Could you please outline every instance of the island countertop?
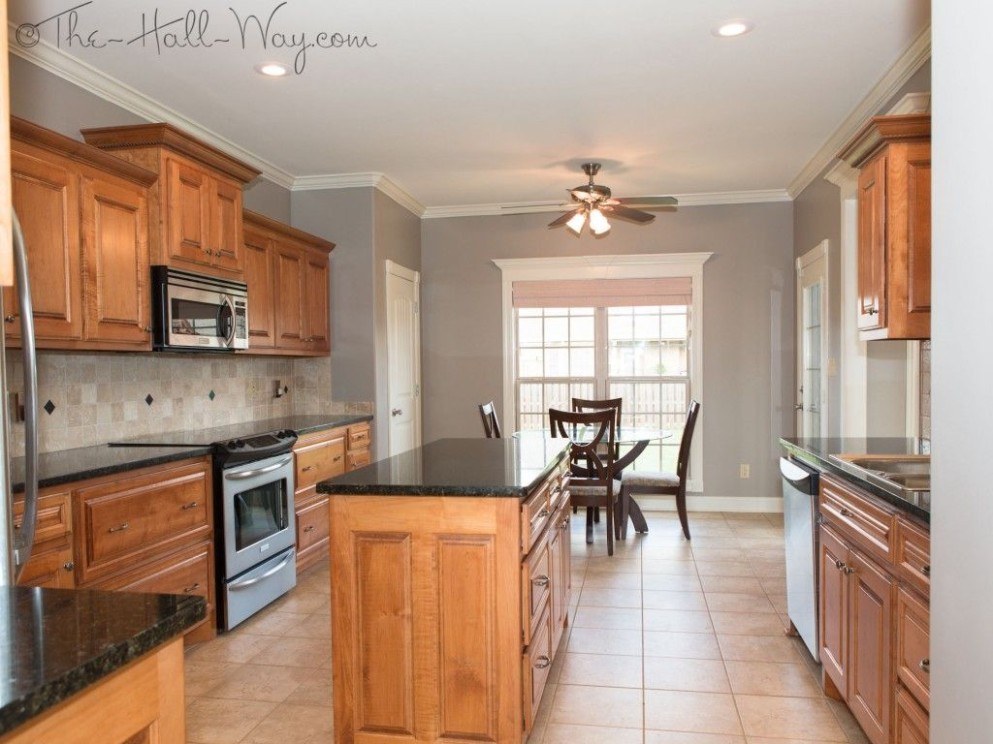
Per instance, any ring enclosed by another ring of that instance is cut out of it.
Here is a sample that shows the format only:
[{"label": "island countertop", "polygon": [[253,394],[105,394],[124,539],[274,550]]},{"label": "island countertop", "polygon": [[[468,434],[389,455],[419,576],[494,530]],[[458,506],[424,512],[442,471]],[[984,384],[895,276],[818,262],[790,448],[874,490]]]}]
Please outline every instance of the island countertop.
[{"label": "island countertop", "polygon": [[545,439],[523,440],[513,439],[454,438],[438,440],[404,453],[387,458],[318,484],[319,492],[337,495],[503,497],[525,498],[547,477],[567,454],[568,439]]}]

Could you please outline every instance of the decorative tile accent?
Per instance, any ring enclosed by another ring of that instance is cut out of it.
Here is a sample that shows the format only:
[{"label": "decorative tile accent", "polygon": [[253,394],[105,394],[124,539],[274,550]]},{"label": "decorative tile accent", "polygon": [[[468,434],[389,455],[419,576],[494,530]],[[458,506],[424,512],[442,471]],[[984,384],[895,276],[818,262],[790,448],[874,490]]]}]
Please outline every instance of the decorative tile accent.
[{"label": "decorative tile accent", "polygon": [[44,410],[50,415],[55,411],[56,407],[54,403],[49,399],[44,406]]},{"label": "decorative tile accent", "polygon": [[147,405],[151,406],[154,400],[153,396],[149,393],[144,399]]},{"label": "decorative tile accent", "polygon": [[209,390],[211,391],[208,393],[208,397],[211,401],[212,400],[214,399],[216,394],[215,393],[213,390]]}]

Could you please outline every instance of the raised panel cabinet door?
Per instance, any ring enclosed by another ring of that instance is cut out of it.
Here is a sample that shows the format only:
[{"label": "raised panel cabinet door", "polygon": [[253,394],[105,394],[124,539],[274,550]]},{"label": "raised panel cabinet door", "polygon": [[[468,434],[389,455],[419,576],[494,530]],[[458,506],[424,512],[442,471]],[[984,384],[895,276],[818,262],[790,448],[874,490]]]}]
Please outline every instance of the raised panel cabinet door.
[{"label": "raised panel cabinet door", "polygon": [[831,531],[822,525],[820,529],[819,568],[819,586],[820,590],[819,607],[820,654],[825,682],[830,681],[841,696],[845,696],[847,687],[849,644],[848,605],[848,580],[844,571],[848,554],[848,547]]},{"label": "raised panel cabinet door", "polygon": [[[52,346],[45,341],[80,340],[83,334],[82,279],[79,238],[79,175],[69,164],[40,159],[14,149],[12,153],[12,201],[20,221],[26,245],[32,298],[35,333],[40,346]],[[6,337],[11,345],[20,345],[20,306],[15,288],[4,288],[3,293]]]},{"label": "raised panel cabinet door", "polygon": [[891,726],[892,680],[892,639],[894,582],[890,577],[872,561],[850,551],[848,563],[853,570],[850,576],[849,612],[851,641],[848,704],[857,720],[873,744],[887,744]]},{"label": "raised panel cabinet door", "polygon": [[880,155],[860,170],[858,182],[858,254],[857,271],[858,327],[861,331],[885,327],[887,319],[886,290],[886,169],[887,161],[885,155]]},{"label": "raised panel cabinet door", "polygon": [[894,740],[893,744],[929,744],[929,716],[914,701],[904,689],[898,687],[896,691],[896,706]]},{"label": "raised panel cabinet door", "polygon": [[326,352],[330,350],[330,299],[329,258],[327,254],[310,251],[306,251],[306,266],[304,274],[304,290],[305,296],[304,309],[304,337],[309,350],[315,352]]},{"label": "raised panel cabinet door", "polygon": [[909,146],[905,177],[907,182],[906,209],[906,237],[907,245],[906,266],[906,291],[907,335],[930,337],[931,287],[931,174],[930,143],[921,143]]},{"label": "raised panel cabinet door", "polygon": [[242,190],[240,184],[213,177],[210,182],[210,219],[208,252],[213,251],[210,255],[214,266],[240,276],[243,270],[242,237]]},{"label": "raised panel cabinet door", "polygon": [[277,348],[302,349],[306,347],[306,335],[304,321],[304,275],[306,264],[302,251],[291,245],[277,244],[275,256],[275,304],[275,344]]},{"label": "raised panel cabinet door", "polygon": [[250,348],[273,348],[275,341],[275,299],[273,291],[273,252],[271,239],[266,233],[246,226],[244,230],[243,254],[244,278],[248,288],[248,323]]},{"label": "raised panel cabinet door", "polygon": [[148,199],[144,187],[127,183],[84,177],[82,191],[82,224],[85,300],[85,338],[90,341],[103,341],[150,349],[150,321],[148,222]]},{"label": "raised panel cabinet door", "polygon": [[913,592],[901,586],[897,592],[896,621],[897,642],[895,658],[898,679],[927,711],[930,707],[929,674],[930,670],[929,651],[929,626],[930,616],[928,604]]},{"label": "raised panel cabinet door", "polygon": [[168,256],[170,265],[191,270],[211,263],[210,243],[210,199],[211,179],[203,171],[175,158],[167,157],[166,162],[166,197],[162,215],[167,243],[164,253]]}]

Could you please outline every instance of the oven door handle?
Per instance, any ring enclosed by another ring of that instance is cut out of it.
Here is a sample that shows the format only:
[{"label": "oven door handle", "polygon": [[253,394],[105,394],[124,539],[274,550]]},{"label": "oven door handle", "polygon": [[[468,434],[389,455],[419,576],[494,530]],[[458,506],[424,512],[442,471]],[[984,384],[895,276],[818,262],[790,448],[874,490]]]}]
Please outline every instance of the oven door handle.
[{"label": "oven door handle", "polygon": [[261,468],[245,471],[225,472],[223,477],[227,480],[242,480],[269,473],[286,465],[292,461],[292,456],[291,456],[272,464]]},{"label": "oven door handle", "polygon": [[295,553],[295,549],[290,549],[282,561],[259,576],[243,581],[236,583],[231,583],[227,585],[228,590],[233,591],[242,590],[260,582],[272,576],[282,570],[293,558]]}]

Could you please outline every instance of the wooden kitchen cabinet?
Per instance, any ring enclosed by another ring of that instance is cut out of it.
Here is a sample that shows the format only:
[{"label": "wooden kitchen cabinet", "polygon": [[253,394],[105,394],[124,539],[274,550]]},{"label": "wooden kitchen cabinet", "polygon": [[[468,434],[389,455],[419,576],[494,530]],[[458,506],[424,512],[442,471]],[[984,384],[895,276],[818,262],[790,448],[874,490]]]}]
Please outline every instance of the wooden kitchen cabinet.
[{"label": "wooden kitchen cabinet", "polygon": [[330,350],[330,271],[329,254],[335,245],[259,214],[245,210],[244,215],[245,280],[249,287],[250,353],[269,353],[285,355],[312,356],[326,355]]},{"label": "wooden kitchen cabinet", "polygon": [[241,280],[243,275],[242,192],[244,185],[261,174],[258,170],[195,138],[168,124],[160,123],[133,126],[111,127],[82,130],[86,142],[159,174],[150,201],[153,230],[150,236],[151,265],[162,265],[225,278]]},{"label": "wooden kitchen cabinet", "polygon": [[838,155],[858,171],[858,255],[857,270],[858,326],[861,340],[892,339],[925,339],[930,337],[931,273],[931,183],[930,114],[874,117],[853,138]]},{"label": "wooden kitchen cabinet", "polygon": [[[74,574],[70,491],[59,488],[40,490],[38,497],[34,544],[28,561],[18,580],[18,585],[54,588],[71,588],[75,587]],[[13,503],[13,516],[15,533],[20,530],[23,519],[24,503],[24,494],[16,494]]]},{"label": "wooden kitchen cabinet", "polygon": [[371,462],[371,425],[367,422],[348,426],[348,432],[346,450],[346,472],[365,466]]},{"label": "wooden kitchen cabinet", "polygon": [[[36,336],[39,349],[151,350],[148,240],[149,210],[148,188],[155,182],[155,174],[23,120],[11,118],[13,204],[19,215],[27,247]],[[20,346],[19,297],[15,288],[4,289],[5,332],[8,345]]]}]

